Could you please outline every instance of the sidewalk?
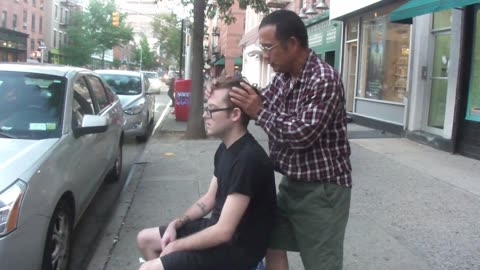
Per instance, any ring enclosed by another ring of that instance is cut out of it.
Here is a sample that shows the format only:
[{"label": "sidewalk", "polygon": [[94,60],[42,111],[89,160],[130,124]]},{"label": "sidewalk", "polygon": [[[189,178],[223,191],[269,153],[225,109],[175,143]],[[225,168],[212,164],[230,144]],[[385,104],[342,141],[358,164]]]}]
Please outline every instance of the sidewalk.
[{"label": "sidewalk", "polygon": [[[480,216],[480,161],[470,159],[447,153],[378,131],[361,127],[351,123],[348,127],[352,150],[353,180],[352,205],[345,243],[344,270],[409,269],[480,269],[480,228],[477,223]],[[155,134],[149,141],[143,156],[134,166],[127,185],[98,246],[89,266],[89,270],[109,270],[138,269],[139,253],[136,246],[136,235],[141,228],[157,226],[168,222],[193,203],[208,187],[213,172],[213,155],[219,143],[217,139],[195,140],[182,140],[186,122],[176,122],[173,115],[168,115]],[[260,128],[250,124],[250,131],[263,146],[267,148],[267,137]],[[299,270],[303,269],[298,253],[291,253],[290,258],[290,270]]]}]

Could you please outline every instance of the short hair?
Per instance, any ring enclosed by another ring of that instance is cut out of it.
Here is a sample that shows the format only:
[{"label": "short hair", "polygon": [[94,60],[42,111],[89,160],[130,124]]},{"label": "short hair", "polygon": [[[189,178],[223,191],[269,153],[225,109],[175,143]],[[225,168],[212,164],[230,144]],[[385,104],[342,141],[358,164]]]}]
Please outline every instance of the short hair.
[{"label": "short hair", "polygon": [[265,26],[270,25],[276,26],[276,30],[275,37],[284,44],[290,37],[294,37],[299,40],[300,44],[303,48],[308,48],[308,36],[306,27],[304,23],[301,19],[295,12],[288,10],[276,10],[263,18],[260,24],[258,30]]},{"label": "short hair", "polygon": [[[228,91],[225,99],[226,105],[230,107],[234,107],[238,108],[238,106],[235,106],[230,99],[228,92],[234,87],[247,91],[240,83],[244,83],[248,85],[253,88],[256,93],[259,94],[259,91],[255,87],[251,85],[244,79],[243,78],[239,79],[233,77],[227,76],[223,77],[220,77],[216,79],[212,80],[211,88],[212,92],[216,90],[223,89],[227,89]],[[241,122],[244,127],[247,127],[250,120],[250,116],[247,115],[243,110],[239,108],[240,109],[242,114],[241,118]]]}]

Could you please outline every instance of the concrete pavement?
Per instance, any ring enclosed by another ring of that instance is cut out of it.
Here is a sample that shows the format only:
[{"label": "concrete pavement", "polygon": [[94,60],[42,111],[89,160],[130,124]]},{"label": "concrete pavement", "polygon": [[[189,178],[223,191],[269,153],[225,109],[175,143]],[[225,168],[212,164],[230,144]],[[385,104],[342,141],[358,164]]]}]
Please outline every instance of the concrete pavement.
[{"label": "concrete pavement", "polygon": [[[344,269],[358,270],[371,269],[480,269],[480,228],[479,224],[480,210],[480,161],[447,153],[378,131],[358,126],[352,123],[348,125],[352,151],[353,179],[352,205],[345,243]],[[168,222],[189,206],[208,188],[213,168],[213,155],[219,143],[217,139],[195,140],[183,140],[183,134],[187,123],[175,121],[174,116],[167,113],[165,119],[149,141],[142,156],[134,165],[123,193],[99,244],[87,270],[139,269],[138,258],[140,254],[136,247],[136,235],[142,228],[156,226]],[[252,124],[249,129],[263,146],[267,147],[267,138],[261,129]],[[299,270],[304,268],[297,253],[290,253],[290,269]]]}]

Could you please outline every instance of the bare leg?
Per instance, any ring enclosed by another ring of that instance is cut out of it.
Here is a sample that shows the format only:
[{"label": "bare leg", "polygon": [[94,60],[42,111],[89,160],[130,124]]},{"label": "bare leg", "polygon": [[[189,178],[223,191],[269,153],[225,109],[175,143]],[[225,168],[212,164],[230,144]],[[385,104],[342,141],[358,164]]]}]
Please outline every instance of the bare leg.
[{"label": "bare leg", "polygon": [[158,258],[151,260],[144,263],[140,266],[139,270],[164,270],[163,264],[159,258]]},{"label": "bare leg", "polygon": [[287,251],[281,250],[268,249],[267,251],[266,258],[266,270],[288,270],[288,260],[286,252]]},{"label": "bare leg", "polygon": [[137,236],[137,244],[139,249],[143,256],[147,261],[152,260],[158,258],[162,250],[161,247],[161,238],[160,233],[158,227],[145,229],[139,232]]}]

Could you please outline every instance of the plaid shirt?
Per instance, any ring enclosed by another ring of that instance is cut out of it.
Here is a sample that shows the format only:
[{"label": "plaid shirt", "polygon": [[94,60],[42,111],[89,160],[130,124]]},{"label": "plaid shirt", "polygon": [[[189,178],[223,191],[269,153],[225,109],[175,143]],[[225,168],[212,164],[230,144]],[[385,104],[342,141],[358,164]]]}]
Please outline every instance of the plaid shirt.
[{"label": "plaid shirt", "polygon": [[313,182],[327,182],[351,188],[352,182],[351,177],[350,148],[347,136],[345,101],[343,85],[336,71],[330,66],[319,59],[311,49],[309,56],[300,75],[295,83],[289,73],[278,73],[270,84],[263,92],[263,107],[257,118],[256,123],[264,129],[269,138],[270,156],[275,165],[276,170],[294,180]]}]

